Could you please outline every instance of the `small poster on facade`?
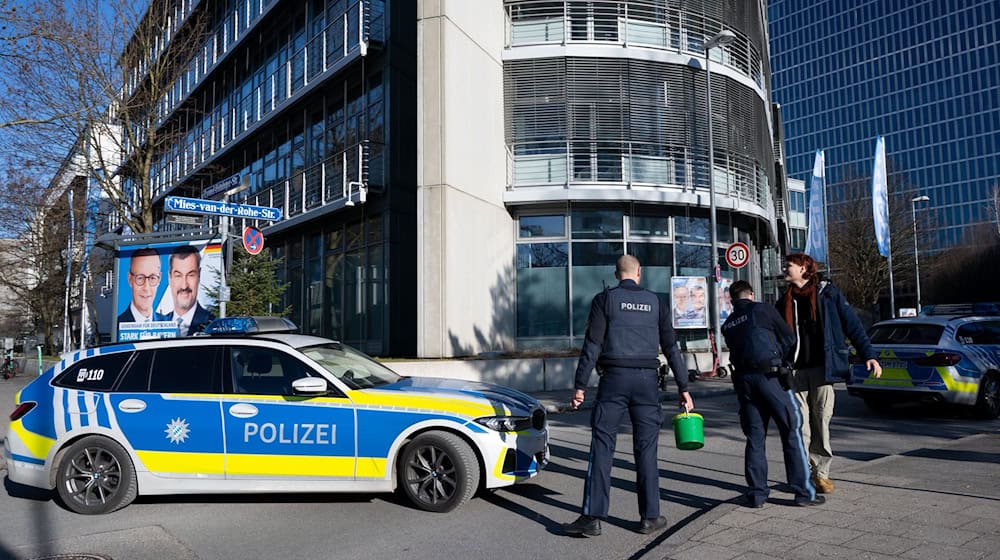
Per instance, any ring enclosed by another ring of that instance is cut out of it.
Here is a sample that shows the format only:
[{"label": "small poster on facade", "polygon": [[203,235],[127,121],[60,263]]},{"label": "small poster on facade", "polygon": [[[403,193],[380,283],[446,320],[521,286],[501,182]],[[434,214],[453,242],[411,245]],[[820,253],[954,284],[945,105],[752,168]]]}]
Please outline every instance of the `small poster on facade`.
[{"label": "small poster on facade", "polygon": [[733,281],[727,278],[723,278],[718,285],[717,299],[719,314],[719,324],[723,324],[733,310],[733,304],[729,289]]},{"label": "small poster on facade", "polygon": [[672,276],[671,281],[671,306],[674,329],[708,328],[707,292],[707,281],[706,277]]}]

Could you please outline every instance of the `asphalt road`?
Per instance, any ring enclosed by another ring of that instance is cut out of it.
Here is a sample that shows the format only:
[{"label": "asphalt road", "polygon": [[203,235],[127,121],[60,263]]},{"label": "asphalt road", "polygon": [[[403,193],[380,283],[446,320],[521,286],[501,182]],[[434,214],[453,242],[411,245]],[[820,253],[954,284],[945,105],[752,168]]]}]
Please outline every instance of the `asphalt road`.
[{"label": "asphalt road", "polygon": [[[615,461],[611,517],[599,538],[579,539],[560,536],[559,525],[577,517],[587,463],[589,433],[587,412],[550,415],[552,462],[546,471],[528,483],[480,496],[453,514],[436,515],[416,510],[395,495],[306,495],[141,497],[126,509],[105,516],[81,516],[68,512],[43,494],[5,483],[6,492],[0,492],[0,559],[71,553],[99,554],[118,559],[169,558],[406,558],[410,559],[579,558],[654,558],[657,546],[722,502],[738,497],[743,488],[742,461],[743,439],[736,416],[736,400],[730,392],[697,399],[698,410],[705,416],[706,447],[697,451],[677,451],[669,422],[663,429],[659,454],[662,508],[671,525],[661,534],[644,536],[631,531],[637,519],[630,437],[626,426]],[[997,430],[998,421],[980,422],[948,409],[909,409],[882,415],[870,414],[859,401],[840,389],[832,435],[837,455],[833,471],[860,469],[876,458],[939,448],[960,437]],[[780,448],[776,434],[770,439],[771,480],[783,483]],[[8,415],[15,389],[23,378],[0,382],[0,412]],[[776,491],[773,498],[792,497]],[[0,437],[8,426],[0,423]]]}]

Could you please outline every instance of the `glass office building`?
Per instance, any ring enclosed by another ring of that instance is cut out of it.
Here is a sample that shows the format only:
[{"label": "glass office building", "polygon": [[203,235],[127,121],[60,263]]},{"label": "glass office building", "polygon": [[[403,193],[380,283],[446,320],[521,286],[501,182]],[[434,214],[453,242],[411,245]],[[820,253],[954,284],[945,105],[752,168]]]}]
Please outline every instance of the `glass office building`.
[{"label": "glass office building", "polygon": [[1000,181],[1000,4],[995,0],[967,0],[962,2],[882,0],[770,0],[768,6],[774,97],[783,112],[788,177],[809,178],[816,149],[825,150],[827,193],[832,216],[845,195],[839,186],[853,177],[871,177],[876,136],[885,135],[890,174],[899,173],[897,180],[909,190],[905,199],[926,194],[931,199],[917,209],[917,219],[934,226],[935,233],[921,250],[937,252],[950,247],[972,245],[982,240],[983,227],[994,220],[987,208]]},{"label": "glass office building", "polygon": [[[413,236],[394,233],[413,229],[415,155],[411,149],[396,149],[395,144],[413,145],[413,135],[401,127],[389,134],[389,121],[413,121],[413,104],[391,103],[394,98],[413,99],[416,85],[398,69],[414,67],[414,26],[393,29],[392,17],[415,21],[415,8],[407,2],[388,3],[383,0],[214,0],[210,1],[164,0],[146,17],[161,17],[166,22],[162,39],[150,48],[169,50],[175,37],[196,25],[205,26],[199,46],[155,106],[160,130],[176,138],[170,149],[156,155],[151,178],[154,197],[161,205],[167,195],[201,198],[204,188],[237,175],[249,188],[231,197],[230,202],[282,209],[281,222],[237,220],[236,229],[251,224],[264,230],[267,248],[283,261],[279,279],[289,284],[283,300],[302,332],[336,338],[378,355],[412,349],[415,301],[391,294],[387,279],[390,268],[413,269]],[[129,68],[127,89],[140,92],[148,75],[146,67]],[[392,310],[401,321],[390,322],[388,301],[397,300]],[[164,232],[186,227],[160,222]],[[411,46],[390,51],[388,41]],[[373,193],[367,202],[360,190]]]}]

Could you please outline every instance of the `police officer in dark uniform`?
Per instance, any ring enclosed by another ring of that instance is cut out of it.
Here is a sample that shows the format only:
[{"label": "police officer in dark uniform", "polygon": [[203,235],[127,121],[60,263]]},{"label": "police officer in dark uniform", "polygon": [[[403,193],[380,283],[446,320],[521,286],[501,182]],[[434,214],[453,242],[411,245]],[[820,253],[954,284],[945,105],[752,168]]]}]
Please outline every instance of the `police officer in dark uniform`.
[{"label": "police officer in dark uniform", "polygon": [[739,414],[742,429],[746,437],[745,460],[745,475],[749,490],[742,500],[746,507],[761,508],[769,495],[767,460],[765,454],[765,442],[768,425],[772,419],[777,426],[781,437],[787,481],[795,495],[794,504],[801,506],[810,506],[824,503],[825,499],[817,494],[809,476],[809,469],[800,430],[802,419],[798,403],[783,377],[790,376],[790,370],[785,368],[785,360],[796,344],[796,336],[773,307],[753,301],[753,289],[749,283],[741,280],[731,284],[730,293],[735,308],[721,328],[735,369],[733,384],[740,405]]},{"label": "police officer in dark uniform", "polygon": [[592,300],[586,337],[575,375],[575,391],[570,404],[575,410],[582,403],[590,375],[596,364],[601,375],[596,401],[591,416],[592,438],[581,516],[576,521],[562,525],[565,534],[593,536],[601,534],[600,520],[608,516],[611,469],[618,428],[627,410],[633,427],[633,452],[637,470],[637,493],[640,518],[638,533],[647,534],[666,526],[666,519],[660,515],[659,478],[657,460],[657,445],[662,418],[657,375],[659,348],[666,355],[679,390],[681,406],[693,410],[693,402],[687,390],[687,370],[676,344],[676,337],[671,325],[671,311],[654,293],[639,287],[640,263],[634,256],[624,255],[617,260],[615,275],[620,285],[597,294]]}]

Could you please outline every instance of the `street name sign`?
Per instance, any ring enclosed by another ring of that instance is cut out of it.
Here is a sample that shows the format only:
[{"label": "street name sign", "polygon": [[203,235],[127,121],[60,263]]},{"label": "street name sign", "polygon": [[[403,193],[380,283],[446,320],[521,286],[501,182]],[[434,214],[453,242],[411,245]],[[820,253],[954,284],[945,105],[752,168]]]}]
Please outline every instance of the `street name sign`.
[{"label": "street name sign", "polygon": [[196,215],[172,214],[166,214],[166,222],[170,223],[193,226],[199,226],[203,224],[204,217]]},{"label": "street name sign", "polygon": [[241,174],[235,174],[202,190],[202,197],[207,199],[212,198],[224,192],[237,187],[241,184]]},{"label": "street name sign", "polygon": [[173,196],[167,196],[164,201],[164,211],[170,213],[219,215],[237,218],[277,221],[282,220],[282,212],[281,208],[255,206],[208,200]]}]

